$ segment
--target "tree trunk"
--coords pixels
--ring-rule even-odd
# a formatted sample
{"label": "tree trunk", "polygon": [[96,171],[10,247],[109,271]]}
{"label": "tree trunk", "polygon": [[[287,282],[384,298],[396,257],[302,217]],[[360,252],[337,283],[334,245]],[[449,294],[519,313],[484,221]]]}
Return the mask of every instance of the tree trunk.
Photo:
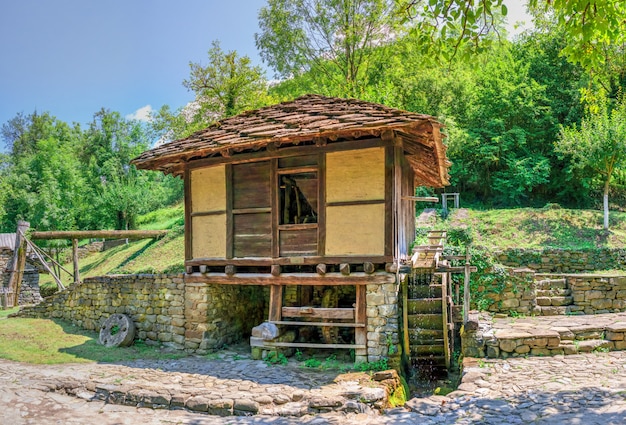
{"label": "tree trunk", "polygon": [[605,182],[604,189],[603,201],[604,213],[604,229],[607,230],[609,229],[609,205],[608,201],[609,187],[609,179],[607,178]]}

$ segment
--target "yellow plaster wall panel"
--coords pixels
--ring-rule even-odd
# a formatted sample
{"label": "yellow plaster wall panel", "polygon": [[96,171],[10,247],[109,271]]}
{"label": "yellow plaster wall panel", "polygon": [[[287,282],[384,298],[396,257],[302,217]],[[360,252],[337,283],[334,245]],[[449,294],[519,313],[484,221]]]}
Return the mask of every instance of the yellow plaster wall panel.
{"label": "yellow plaster wall panel", "polygon": [[341,202],[371,200],[385,200],[385,147],[373,148],[327,153],[326,158],[326,201],[330,203],[335,202]]}
{"label": "yellow plaster wall panel", "polygon": [[374,204],[326,207],[326,234],[325,255],[330,256],[355,255],[384,255],[385,239],[385,204]]}
{"label": "yellow plaster wall panel", "polygon": [[191,212],[203,212],[226,211],[226,193],[225,170],[225,164],[215,166],[195,169],[191,170]]}
{"label": "yellow plaster wall panel", "polygon": [[192,258],[226,258],[226,214],[221,214],[192,217]]}

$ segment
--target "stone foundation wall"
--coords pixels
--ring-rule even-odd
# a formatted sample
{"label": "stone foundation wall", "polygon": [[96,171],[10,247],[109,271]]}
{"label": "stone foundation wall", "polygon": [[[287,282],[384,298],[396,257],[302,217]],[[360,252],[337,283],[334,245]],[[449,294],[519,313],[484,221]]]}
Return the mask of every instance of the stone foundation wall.
{"label": "stone foundation wall", "polygon": [[510,273],[510,277],[503,290],[496,293],[483,293],[479,292],[472,295],[474,300],[480,299],[478,307],[493,313],[498,313],[528,315],[566,315],[612,313],[626,311],[626,275],[622,276],[617,275],[605,276],[589,274],[537,274],[527,271]]}
{"label": "stone foundation wall", "polygon": [[577,273],[604,270],[621,269],[626,266],[626,249],[616,249],[603,248],[599,249],[577,250],[555,249],[512,249],[495,253],[494,258],[502,265],[516,268],[527,267],[539,273]]}
{"label": "stone foundation wall", "polygon": [[86,329],[98,331],[105,320],[114,313],[128,314],[137,327],[136,339],[163,343],[178,349],[185,349],[191,352],[203,353],[237,341],[249,335],[250,329],[261,321],[264,309],[263,291],[260,287],[209,284],[185,283],[182,274],[176,275],[123,275],[88,278],[81,284],[74,284],[66,290],[53,295],[37,306],[24,308],[19,315],[27,317],[47,317],[64,319]]}
{"label": "stone foundation wall", "polygon": [[374,284],[367,285],[366,301],[367,307],[366,313],[367,319],[367,359],[356,359],[357,362],[361,361],[375,362],[387,357],[390,367],[400,369],[401,346],[400,342],[399,321],[400,314],[399,303],[399,284],[393,283],[380,285]]}

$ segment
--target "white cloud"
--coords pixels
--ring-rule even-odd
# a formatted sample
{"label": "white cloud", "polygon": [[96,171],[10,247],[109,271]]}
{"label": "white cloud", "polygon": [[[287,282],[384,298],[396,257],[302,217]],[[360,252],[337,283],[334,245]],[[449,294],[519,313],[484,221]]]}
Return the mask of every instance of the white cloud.
{"label": "white cloud", "polygon": [[145,122],[149,122],[151,119],[151,114],[153,110],[151,106],[152,105],[146,105],[136,110],[134,113],[126,115],[125,119],[132,120],[136,120]]}

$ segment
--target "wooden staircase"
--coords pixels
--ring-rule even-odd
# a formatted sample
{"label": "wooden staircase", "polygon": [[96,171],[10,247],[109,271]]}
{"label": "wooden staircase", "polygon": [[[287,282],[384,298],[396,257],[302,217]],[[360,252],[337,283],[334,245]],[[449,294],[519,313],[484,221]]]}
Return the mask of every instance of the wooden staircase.
{"label": "wooden staircase", "polygon": [[411,261],[411,269],[403,291],[404,303],[404,329],[405,347],[409,348],[409,354],[411,365],[423,372],[430,374],[446,370],[450,366],[451,334],[452,325],[449,320],[452,301],[448,293],[448,273],[436,273],[444,261],[442,255],[446,232],[433,231],[428,233],[429,245],[415,247]]}

